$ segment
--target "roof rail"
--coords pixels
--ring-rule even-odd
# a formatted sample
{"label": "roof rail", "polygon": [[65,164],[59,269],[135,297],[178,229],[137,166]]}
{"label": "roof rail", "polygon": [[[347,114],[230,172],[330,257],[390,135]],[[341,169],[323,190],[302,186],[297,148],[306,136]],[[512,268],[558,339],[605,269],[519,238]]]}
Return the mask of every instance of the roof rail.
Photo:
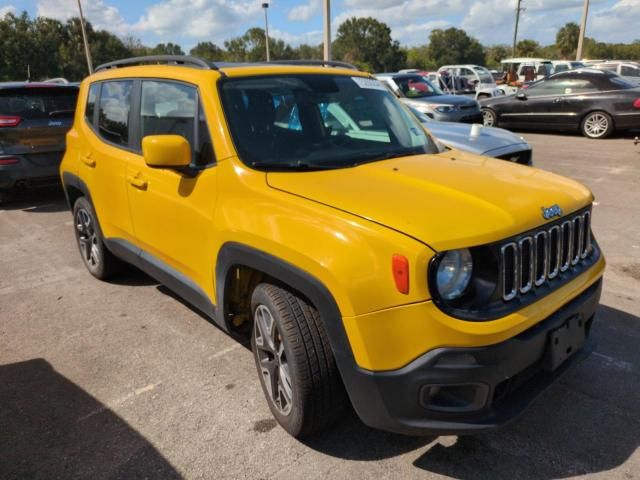
{"label": "roof rail", "polygon": [[267,63],[275,64],[294,65],[324,66],[345,68],[354,70],[358,70],[358,68],[352,64],[345,62],[340,61],[322,60],[305,60],[303,59],[299,60],[295,59],[293,60],[273,60]]}
{"label": "roof rail", "polygon": [[182,55],[152,55],[150,56],[145,56],[123,59],[110,62],[100,65],[94,70],[97,72],[104,70],[126,66],[138,65],[148,63],[162,63],[180,65],[205,69],[218,69],[214,64],[210,64],[197,57]]}

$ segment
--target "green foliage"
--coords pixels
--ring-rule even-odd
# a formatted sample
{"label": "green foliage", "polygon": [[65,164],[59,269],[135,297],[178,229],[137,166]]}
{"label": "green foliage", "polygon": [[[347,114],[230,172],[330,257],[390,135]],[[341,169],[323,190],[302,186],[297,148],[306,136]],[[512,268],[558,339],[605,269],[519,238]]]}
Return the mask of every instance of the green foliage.
{"label": "green foliage", "polygon": [[391,38],[391,30],[387,25],[370,17],[364,18],[353,17],[348,19],[338,27],[337,35],[333,45],[334,56],[338,59],[352,63],[365,70],[373,72],[394,71],[404,67],[406,63],[406,54],[400,47],[399,43]]}
{"label": "green foliage", "polygon": [[475,38],[471,37],[463,30],[451,27],[445,30],[439,29],[433,30],[430,35],[428,48],[429,56],[437,66],[452,64],[475,64],[484,65],[485,61],[485,55],[483,47]]}
{"label": "green foliage", "polygon": [[199,42],[195,47],[190,50],[189,54],[193,56],[199,57],[207,61],[220,61],[225,59],[226,52],[221,48],[211,42]]}
{"label": "green foliage", "polygon": [[578,24],[574,22],[569,22],[562,27],[558,32],[556,36],[556,46],[560,53],[564,59],[575,58],[575,56],[579,40],[580,28]]}
{"label": "green foliage", "polygon": [[485,49],[486,67],[494,69],[501,69],[501,60],[505,59],[511,56],[511,48],[506,45],[495,45]]}
{"label": "green foliage", "polygon": [[[255,62],[266,61],[266,44],[265,29],[255,27],[248,30],[243,36],[234,38],[224,42],[227,53],[227,60],[241,62]],[[269,42],[270,58],[273,60],[285,60],[297,58],[293,48],[282,40],[270,37]]]}
{"label": "green foliage", "polygon": [[430,58],[429,53],[429,48],[425,45],[414,47],[407,49],[406,53],[407,57],[406,68],[413,68],[421,70],[430,70],[438,67],[437,66],[434,61]]}
{"label": "green foliage", "polygon": [[516,56],[523,57],[539,57],[541,54],[541,49],[540,44],[536,41],[527,39],[523,39],[517,43],[516,48]]}
{"label": "green foliage", "polygon": [[162,43],[157,44],[156,46],[149,50],[149,55],[184,55],[184,52],[180,46],[176,44],[170,42],[166,44]]}

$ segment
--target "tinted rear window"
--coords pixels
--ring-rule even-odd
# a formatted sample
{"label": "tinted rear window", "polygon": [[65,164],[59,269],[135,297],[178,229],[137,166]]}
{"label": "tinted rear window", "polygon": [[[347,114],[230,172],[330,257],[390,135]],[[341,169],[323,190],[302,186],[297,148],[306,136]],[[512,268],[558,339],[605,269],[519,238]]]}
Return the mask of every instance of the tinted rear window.
{"label": "tinted rear window", "polygon": [[61,118],[72,118],[74,114],[78,92],[76,88],[67,88],[27,87],[23,88],[0,90],[0,115],[18,116],[24,119]]}

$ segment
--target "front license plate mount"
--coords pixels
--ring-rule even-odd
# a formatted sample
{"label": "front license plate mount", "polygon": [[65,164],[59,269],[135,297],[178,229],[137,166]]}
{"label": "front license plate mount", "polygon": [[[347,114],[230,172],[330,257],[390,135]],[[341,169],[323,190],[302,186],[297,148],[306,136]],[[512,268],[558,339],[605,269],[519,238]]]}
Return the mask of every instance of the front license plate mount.
{"label": "front license plate mount", "polygon": [[586,321],[578,314],[567,319],[563,325],[549,333],[549,341],[544,360],[545,368],[548,371],[554,371],[570,357],[578,351],[583,346],[586,335]]}

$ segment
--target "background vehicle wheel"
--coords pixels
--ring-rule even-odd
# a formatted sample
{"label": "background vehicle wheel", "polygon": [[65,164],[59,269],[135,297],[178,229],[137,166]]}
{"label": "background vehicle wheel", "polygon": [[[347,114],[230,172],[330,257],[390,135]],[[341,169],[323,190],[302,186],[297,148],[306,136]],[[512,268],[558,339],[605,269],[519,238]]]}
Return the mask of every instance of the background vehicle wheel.
{"label": "background vehicle wheel", "polygon": [[321,431],[341,416],[347,406],[347,397],[330,347],[328,338],[318,311],[303,298],[279,286],[263,283],[255,287],[251,302],[254,322],[252,337],[252,348],[261,384],[272,414],[284,429],[295,437],[302,437]]}
{"label": "background vehicle wheel", "polygon": [[483,124],[484,126],[488,127],[492,127],[497,125],[497,118],[496,113],[492,110],[488,108],[482,108]]}
{"label": "background vehicle wheel", "polygon": [[85,197],[80,197],[75,201],[73,212],[74,220],[75,234],[81,256],[85,265],[91,274],[97,278],[104,280],[109,278],[120,271],[124,263],[114,256],[105,246],[94,211],[89,201]]}
{"label": "background vehicle wheel", "polygon": [[584,136],[595,139],[605,138],[611,135],[614,127],[613,120],[610,115],[605,112],[599,111],[593,112],[586,115],[582,122],[581,129]]}

